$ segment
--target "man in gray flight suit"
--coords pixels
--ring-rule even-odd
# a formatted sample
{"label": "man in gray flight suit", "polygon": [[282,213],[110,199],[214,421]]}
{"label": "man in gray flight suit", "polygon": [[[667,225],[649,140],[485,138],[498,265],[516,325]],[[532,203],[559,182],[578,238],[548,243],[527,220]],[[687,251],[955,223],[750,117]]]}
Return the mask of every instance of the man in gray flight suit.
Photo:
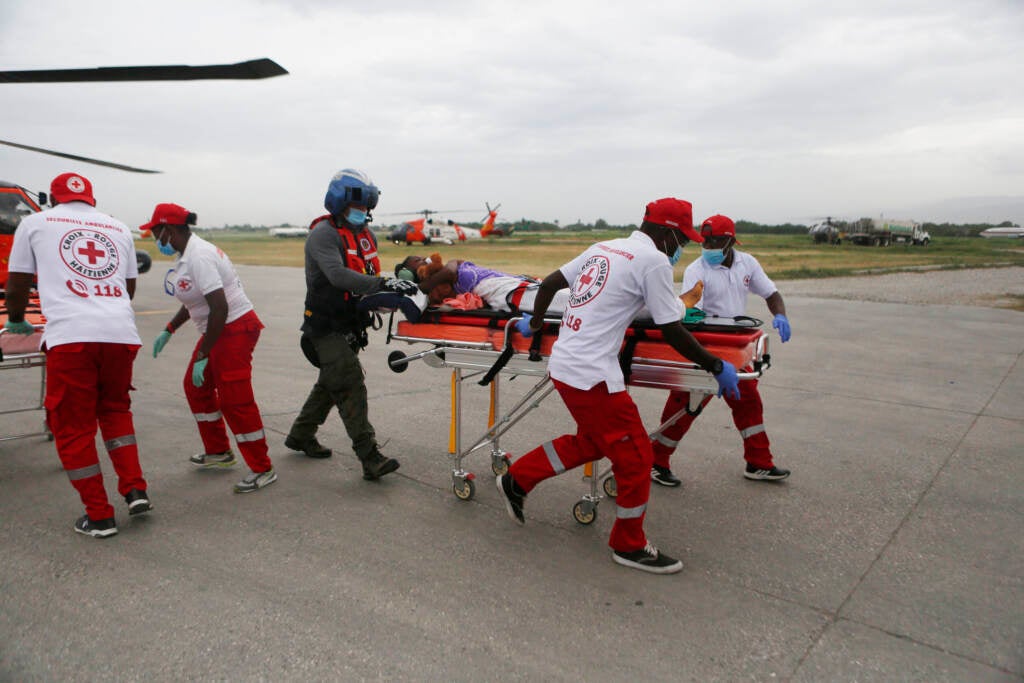
{"label": "man in gray flight suit", "polygon": [[384,291],[410,296],[418,291],[414,283],[392,278],[382,278],[376,240],[368,225],[379,197],[379,189],[364,172],[345,168],[331,178],[325,199],[325,207],[329,213],[313,221],[305,246],[305,274],[307,289],[303,326],[302,348],[305,354],[319,369],[319,375],[285,441],[285,446],[315,458],[331,457],[332,451],[319,443],[316,437],[317,428],[324,423],[332,407],[337,407],[356,454],[362,464],[364,480],[375,480],[399,468],[399,462],[380,453],[368,414],[367,394],[363,369],[358,358],[358,351],[367,345],[370,314],[358,309],[359,300],[364,296]]}

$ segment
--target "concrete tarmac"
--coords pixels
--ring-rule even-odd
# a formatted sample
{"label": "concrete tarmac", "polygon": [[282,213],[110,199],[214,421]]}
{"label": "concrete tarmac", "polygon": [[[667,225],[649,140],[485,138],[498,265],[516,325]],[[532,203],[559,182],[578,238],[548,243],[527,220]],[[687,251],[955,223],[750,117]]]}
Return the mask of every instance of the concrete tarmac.
{"label": "concrete tarmac", "polygon": [[[653,576],[613,564],[607,544],[615,504],[606,498],[590,527],[575,522],[570,509],[590,487],[576,470],[541,484],[527,499],[525,527],[513,525],[495,488],[486,452],[466,459],[477,476],[476,498],[466,503],[453,496],[447,451],[450,370],[414,363],[401,375],[385,367],[390,350],[422,350],[375,334],[364,355],[372,418],[385,453],[401,460],[401,470],[379,482],[365,482],[336,412],[319,432],[335,457],[316,461],[284,449],[283,439],[316,375],[297,349],[304,282],[299,268],[238,267],[266,328],[255,355],[255,387],[280,481],[251,495],[231,493],[247,470],[198,471],[186,459],[202,448],[181,387],[188,352],[198,337],[190,325],[178,332],[156,360],[150,346],[177,306],[162,290],[164,263],[140,278],[135,307],[144,344],[135,366],[134,412],[154,512],[129,519],[104,453],[101,459],[121,533],[101,541],[71,531],[82,509],[50,442],[40,437],[0,443],[0,681],[120,680],[697,681],[1013,681],[1024,677],[1024,409],[1024,313],[986,308],[845,301],[786,295],[795,337],[783,346],[772,331],[773,366],[760,384],[776,463],[794,472],[782,483],[750,482],[742,477],[741,443],[724,403],[712,401],[682,444],[672,464],[685,483],[682,489],[653,488],[645,526],[651,541],[687,565],[680,575]],[[500,441],[513,457],[568,430],[574,423],[554,394]],[[0,409],[31,403],[40,389],[36,370],[1,373]],[[472,383],[464,399],[465,437],[475,439],[485,428],[488,392]],[[656,427],[665,393],[641,388],[631,391],[648,426]],[[39,411],[0,416],[0,435],[23,431],[43,419]],[[509,406],[533,381],[503,379],[503,405]],[[751,301],[751,314],[765,315],[763,303]]]}

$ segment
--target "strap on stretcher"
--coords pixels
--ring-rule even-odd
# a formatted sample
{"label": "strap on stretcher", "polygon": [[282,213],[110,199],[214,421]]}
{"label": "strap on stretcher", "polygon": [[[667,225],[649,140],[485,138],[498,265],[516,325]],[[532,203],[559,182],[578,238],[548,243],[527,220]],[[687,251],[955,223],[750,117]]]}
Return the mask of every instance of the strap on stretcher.
{"label": "strap on stretcher", "polygon": [[[633,334],[628,336],[619,355],[619,363],[626,383],[628,383],[636,347],[639,341],[648,338],[643,329],[636,329]],[[479,386],[486,386],[490,384],[500,371],[504,368],[515,353],[511,340],[511,336],[508,336],[505,347],[495,362],[478,382]],[[541,350],[542,346],[543,328],[532,336],[529,351],[529,361],[538,362],[542,360]]]}
{"label": "strap on stretcher", "polygon": [[[491,383],[497,374],[504,368],[515,353],[515,349],[511,340],[511,335],[506,335],[506,345],[499,356],[491,367],[477,383],[481,386],[486,386]],[[529,351],[529,361],[538,362],[542,360],[541,349],[543,334],[543,326],[542,329],[532,335]]]}

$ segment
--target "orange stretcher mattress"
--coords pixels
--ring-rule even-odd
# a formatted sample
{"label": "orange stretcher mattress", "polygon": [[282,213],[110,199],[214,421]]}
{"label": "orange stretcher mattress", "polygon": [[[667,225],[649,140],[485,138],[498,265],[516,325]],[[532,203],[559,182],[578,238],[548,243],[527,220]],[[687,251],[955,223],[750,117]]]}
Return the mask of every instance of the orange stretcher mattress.
{"label": "orange stretcher mattress", "polygon": [[[443,314],[423,318],[420,322],[398,321],[396,336],[416,339],[429,342],[457,344],[461,343],[488,344],[495,351],[504,350],[506,319],[487,316]],[[730,362],[738,369],[746,367],[756,360],[758,340],[766,334],[760,329],[739,327],[734,330],[691,330],[691,334],[712,354]],[[664,341],[658,329],[629,328],[624,345],[632,339],[636,339],[632,357],[666,361],[681,362],[688,361]],[[557,323],[548,323],[542,335],[540,349],[541,356],[549,356],[556,338]],[[513,331],[508,335],[517,352],[528,353],[533,340]]]}

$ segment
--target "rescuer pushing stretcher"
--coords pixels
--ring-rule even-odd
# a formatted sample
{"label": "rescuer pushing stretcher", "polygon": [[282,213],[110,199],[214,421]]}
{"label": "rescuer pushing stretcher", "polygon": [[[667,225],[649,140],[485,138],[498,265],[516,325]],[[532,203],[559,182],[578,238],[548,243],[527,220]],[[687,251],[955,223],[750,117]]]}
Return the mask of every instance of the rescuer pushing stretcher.
{"label": "rescuer pushing stretcher", "polygon": [[552,381],[578,426],[577,434],[565,434],[522,455],[496,483],[512,519],[523,525],[525,498],[541,481],[601,457],[609,458],[618,484],[616,518],[609,541],[614,562],[636,569],[661,574],[681,571],[683,563],[660,552],[644,535],[643,524],[650,488],[651,444],[635,404],[627,393],[618,355],[627,328],[645,304],[668,345],[715,376],[721,394],[739,398],[736,369],[732,364],[708,353],[681,324],[682,303],[673,291],[672,267],[689,241],[702,242],[701,235],[693,230],[691,203],[667,197],[648,204],[641,227],[627,238],[597,243],[542,281],[532,317],[525,315],[519,326],[525,335],[540,331],[549,305],[557,291],[570,286],[569,299],[547,367]]}

